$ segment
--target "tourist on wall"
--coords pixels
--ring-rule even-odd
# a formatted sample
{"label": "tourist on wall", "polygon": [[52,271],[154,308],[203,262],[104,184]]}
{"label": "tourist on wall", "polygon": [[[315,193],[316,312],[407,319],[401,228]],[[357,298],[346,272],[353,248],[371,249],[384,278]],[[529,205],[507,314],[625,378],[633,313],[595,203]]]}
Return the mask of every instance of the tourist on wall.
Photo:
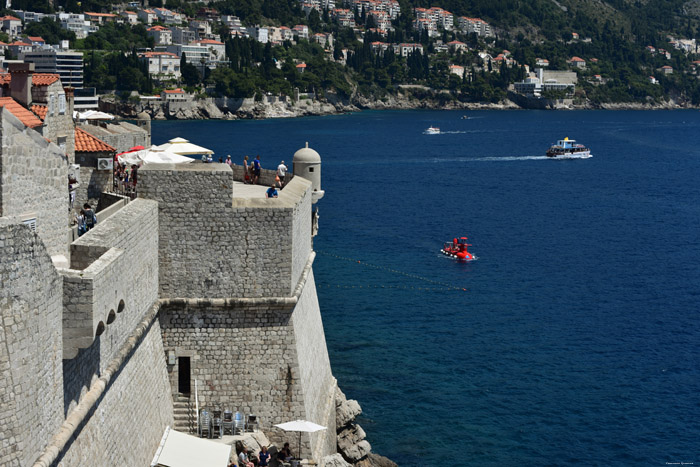
{"label": "tourist on wall", "polygon": [[253,184],[257,184],[258,182],[261,170],[261,166],[260,157],[258,154],[253,162]]}
{"label": "tourist on wall", "polygon": [[243,164],[244,176],[244,183],[247,184],[251,182],[250,170],[250,166],[248,156],[244,156]]}
{"label": "tourist on wall", "polygon": [[87,227],[85,221],[85,212],[82,208],[79,213],[75,216],[75,221],[77,225],[77,228],[78,236],[81,236],[87,231]]}
{"label": "tourist on wall", "polygon": [[270,186],[266,192],[266,198],[276,198],[278,197],[278,193],[274,184]]}
{"label": "tourist on wall", "polygon": [[285,178],[287,170],[288,170],[283,160],[281,162],[277,169],[277,175],[279,178],[280,184],[280,188],[284,187]]}
{"label": "tourist on wall", "polygon": [[228,155],[227,156],[225,163],[230,166],[232,163],[231,157],[232,156]]}
{"label": "tourist on wall", "polygon": [[91,230],[97,223],[97,219],[95,214],[91,207],[88,203],[85,203],[83,207],[84,209],[83,211],[85,220],[86,230],[87,231]]}

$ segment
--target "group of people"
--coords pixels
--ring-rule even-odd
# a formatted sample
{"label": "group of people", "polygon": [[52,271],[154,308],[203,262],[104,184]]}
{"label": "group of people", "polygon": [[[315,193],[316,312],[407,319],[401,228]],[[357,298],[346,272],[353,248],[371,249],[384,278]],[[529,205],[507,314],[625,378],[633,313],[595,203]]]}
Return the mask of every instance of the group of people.
{"label": "group of people", "polygon": [[114,170],[114,187],[116,192],[122,194],[135,194],[138,176],[138,166],[134,164],[129,167],[127,164],[116,162]]}
{"label": "group of people", "polygon": [[[249,163],[249,156],[245,155],[243,160],[244,176],[244,183],[249,184],[258,184],[259,182],[261,170],[261,165],[260,156],[258,155]],[[275,181],[266,192],[266,197],[271,198],[278,196],[277,189],[283,188],[288,169],[283,160],[277,167]],[[231,161],[230,156],[227,156],[226,163],[230,165]]]}
{"label": "group of people", "polygon": [[[271,456],[266,446],[262,446],[257,456],[254,455],[249,448],[242,444],[239,449],[237,445],[238,456],[237,459],[238,463],[234,462],[231,462],[228,467],[266,467],[270,465]],[[278,465],[285,466],[290,466],[289,461],[294,458],[288,443],[285,443],[283,448],[278,451],[276,458]]]}
{"label": "group of people", "polygon": [[74,217],[74,221],[77,226],[78,230],[78,236],[81,236],[85,233],[93,228],[97,223],[97,219],[95,213],[89,204],[85,203],[82,208]]}

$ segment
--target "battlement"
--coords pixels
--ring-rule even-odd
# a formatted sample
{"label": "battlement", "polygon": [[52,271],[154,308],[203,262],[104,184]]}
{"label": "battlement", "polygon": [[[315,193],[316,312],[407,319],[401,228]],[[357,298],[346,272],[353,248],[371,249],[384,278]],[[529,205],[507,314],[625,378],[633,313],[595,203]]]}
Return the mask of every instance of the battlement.
{"label": "battlement", "polygon": [[147,308],[157,300],[157,242],[158,220],[156,203],[145,200],[134,200],[71,244],[71,268],[58,269],[63,278],[64,297],[63,328],[63,359],[72,359],[78,356],[79,350],[90,348],[100,335],[107,332],[109,345],[100,342],[100,360],[107,361]]}
{"label": "battlement", "polygon": [[278,199],[244,199],[235,197],[236,185],[231,168],[225,164],[190,164],[185,166],[165,165],[144,166],[139,173],[139,196],[157,201],[159,206],[160,278],[160,297],[165,298],[207,298],[291,296],[311,252],[311,184],[306,180],[297,176],[282,189]]}

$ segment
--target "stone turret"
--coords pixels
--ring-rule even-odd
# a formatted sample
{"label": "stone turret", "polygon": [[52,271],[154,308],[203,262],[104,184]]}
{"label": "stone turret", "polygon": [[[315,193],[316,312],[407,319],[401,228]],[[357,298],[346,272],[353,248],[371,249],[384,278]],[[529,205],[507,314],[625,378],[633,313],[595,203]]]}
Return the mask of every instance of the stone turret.
{"label": "stone turret", "polygon": [[302,177],[312,182],[312,202],[315,203],[324,196],[325,192],[321,188],[321,157],[317,152],[309,147],[308,142],[306,142],[306,146],[298,150],[293,157],[293,169],[294,175]]}
{"label": "stone turret", "polygon": [[149,113],[143,112],[138,113],[137,118],[137,123],[140,128],[144,129],[147,133],[147,137],[148,145],[145,146],[150,147],[151,137],[151,119]]}

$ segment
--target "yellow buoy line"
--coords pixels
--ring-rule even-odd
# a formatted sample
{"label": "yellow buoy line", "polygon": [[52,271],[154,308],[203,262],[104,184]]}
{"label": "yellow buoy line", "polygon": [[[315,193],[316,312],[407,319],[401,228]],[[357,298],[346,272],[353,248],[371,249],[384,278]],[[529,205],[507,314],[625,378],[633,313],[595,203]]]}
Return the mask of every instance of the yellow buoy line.
{"label": "yellow buoy line", "polygon": [[341,256],[334,254],[321,251],[315,251],[319,254],[337,259],[361,265],[370,268],[378,270],[382,270],[390,272],[410,278],[429,283],[441,286],[440,288],[400,286],[371,285],[360,286],[338,285],[334,286],[328,285],[329,288],[337,288],[348,289],[353,288],[376,289],[391,289],[412,290],[433,291],[446,290],[444,289],[453,290],[466,291],[466,288],[456,286],[443,282],[437,281],[421,276],[383,266],[377,265],[360,260]]}

